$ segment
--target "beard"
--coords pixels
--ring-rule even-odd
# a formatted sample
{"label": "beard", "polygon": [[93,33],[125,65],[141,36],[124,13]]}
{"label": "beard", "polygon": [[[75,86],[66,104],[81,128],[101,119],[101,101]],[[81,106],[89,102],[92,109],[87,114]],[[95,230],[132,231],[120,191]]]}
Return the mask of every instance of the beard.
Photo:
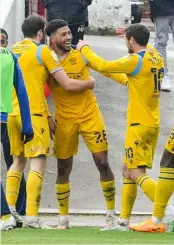
{"label": "beard", "polygon": [[65,52],[69,52],[71,49],[71,47],[65,47],[62,45],[56,43],[56,47],[61,50]]}
{"label": "beard", "polygon": [[128,47],[128,52],[129,54],[133,54],[134,52],[134,50],[131,44],[129,44]]}
{"label": "beard", "polygon": [[129,50],[128,48],[128,53],[131,54],[135,53],[134,52],[134,50],[130,48]]}

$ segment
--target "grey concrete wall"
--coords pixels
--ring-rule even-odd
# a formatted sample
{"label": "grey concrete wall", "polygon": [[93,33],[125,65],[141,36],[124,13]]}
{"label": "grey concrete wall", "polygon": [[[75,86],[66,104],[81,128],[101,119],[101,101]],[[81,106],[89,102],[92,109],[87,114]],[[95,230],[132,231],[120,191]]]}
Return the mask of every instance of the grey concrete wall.
{"label": "grey concrete wall", "polygon": [[93,0],[92,4],[89,8],[89,17],[90,29],[94,34],[96,30],[97,31],[100,32],[104,32],[99,34],[107,34],[107,32],[112,32],[117,27],[124,26],[125,24],[125,19],[129,18],[131,15],[131,1],[129,0]]}

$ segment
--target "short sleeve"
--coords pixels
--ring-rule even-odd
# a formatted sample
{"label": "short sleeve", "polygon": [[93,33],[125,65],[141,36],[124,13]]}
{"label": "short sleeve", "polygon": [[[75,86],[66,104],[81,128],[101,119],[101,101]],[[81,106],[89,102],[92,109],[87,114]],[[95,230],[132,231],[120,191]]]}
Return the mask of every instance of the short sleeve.
{"label": "short sleeve", "polygon": [[51,74],[55,73],[57,71],[62,70],[62,67],[61,69],[60,64],[57,56],[54,51],[50,50],[48,46],[44,46],[41,53],[41,59],[43,63]]}

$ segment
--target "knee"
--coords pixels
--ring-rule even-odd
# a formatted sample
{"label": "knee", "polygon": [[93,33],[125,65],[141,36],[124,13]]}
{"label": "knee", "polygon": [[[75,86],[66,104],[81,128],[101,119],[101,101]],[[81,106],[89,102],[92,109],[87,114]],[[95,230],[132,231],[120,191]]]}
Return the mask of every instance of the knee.
{"label": "knee", "polygon": [[14,157],[13,162],[14,165],[25,165],[25,163],[24,158],[19,156],[20,157]]}
{"label": "knee", "polygon": [[71,172],[71,167],[65,164],[58,164],[58,168],[57,166],[58,172],[58,176],[61,177],[66,177],[67,176],[68,178]]}
{"label": "knee", "polygon": [[124,178],[129,179],[130,179],[130,175],[128,167],[124,164],[122,170],[122,174]]}
{"label": "knee", "polygon": [[104,158],[101,158],[96,161],[96,165],[100,173],[108,173],[106,172],[110,171],[110,167],[109,164],[108,159]]}
{"label": "knee", "polygon": [[26,164],[26,159],[22,156],[14,156],[13,160],[13,164],[11,165],[10,170],[16,171],[23,172],[24,169]]}
{"label": "knee", "polygon": [[59,177],[66,176],[70,174],[67,168],[65,167],[60,167],[59,165],[58,170],[58,175]]}
{"label": "knee", "polygon": [[46,168],[46,157],[44,156],[38,156],[40,157],[31,158],[30,161],[31,166],[31,170],[38,172],[44,175]]}
{"label": "knee", "polygon": [[63,182],[63,183],[67,181],[69,182],[69,177],[72,170],[73,162],[73,157],[71,157],[67,159],[58,159],[57,164],[57,182]]}
{"label": "knee", "polygon": [[136,183],[138,179],[138,178],[144,174],[146,174],[146,169],[144,168],[138,168],[136,169],[131,169],[129,170],[130,174],[130,179],[131,179]]}
{"label": "knee", "polygon": [[161,47],[162,48],[166,48],[167,44],[167,40],[159,39],[156,45],[158,49],[159,48]]}

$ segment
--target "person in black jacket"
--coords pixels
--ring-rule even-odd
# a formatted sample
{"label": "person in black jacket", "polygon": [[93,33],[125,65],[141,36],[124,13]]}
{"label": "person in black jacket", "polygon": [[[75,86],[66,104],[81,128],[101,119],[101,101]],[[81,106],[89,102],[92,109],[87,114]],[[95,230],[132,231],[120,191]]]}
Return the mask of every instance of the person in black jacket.
{"label": "person in black jacket", "polygon": [[150,7],[151,13],[151,17],[154,23],[156,36],[155,37],[155,47],[161,54],[165,58],[166,64],[165,72],[165,76],[163,80],[161,90],[170,92],[171,88],[171,84],[169,79],[167,75],[167,57],[166,48],[169,37],[169,27],[171,30],[174,42],[174,0],[149,0]]}
{"label": "person in black jacket", "polygon": [[47,20],[50,21],[56,19],[60,19],[64,20],[69,23],[68,24],[70,29],[73,36],[72,44],[75,46],[78,42],[78,41],[83,39],[84,35],[85,26],[88,26],[88,7],[92,2],[92,0],[42,0],[45,8],[47,9]]}

